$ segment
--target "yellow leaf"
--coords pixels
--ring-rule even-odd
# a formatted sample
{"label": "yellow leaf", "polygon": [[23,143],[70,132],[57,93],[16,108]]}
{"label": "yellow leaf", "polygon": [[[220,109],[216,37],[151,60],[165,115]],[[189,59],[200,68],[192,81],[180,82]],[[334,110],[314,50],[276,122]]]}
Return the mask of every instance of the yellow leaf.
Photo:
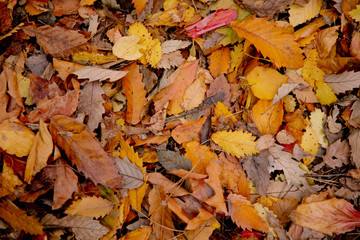
{"label": "yellow leaf", "polygon": [[229,211],[229,213],[232,219],[237,225],[237,226],[242,228],[251,230],[254,229],[260,231],[267,231],[268,227],[266,223],[262,220],[258,213],[248,199],[240,195],[230,193],[228,197]]}
{"label": "yellow leaf", "polygon": [[22,182],[14,172],[12,168],[8,166],[4,160],[2,168],[2,172],[0,176],[0,185],[1,183],[0,192],[0,198],[12,193],[15,191],[15,187],[19,185],[22,185]]}
{"label": "yellow leaf", "polygon": [[315,94],[321,104],[326,105],[328,105],[337,101],[337,97],[336,96],[333,92],[329,85],[322,80],[323,81],[317,81],[315,84]]}
{"label": "yellow leaf", "polygon": [[23,125],[15,122],[10,122],[12,123],[7,123],[0,125],[0,148],[5,151],[9,154],[15,155],[19,157],[23,157],[28,155],[30,151],[33,140],[35,135],[30,129]]}
{"label": "yellow leaf", "polygon": [[318,137],[319,143],[323,148],[327,148],[329,144],[325,134],[324,131],[323,126],[326,115],[325,113],[320,110],[322,109],[315,108],[317,109],[313,112],[311,112],[310,117],[311,126],[314,131]]}
{"label": "yellow leaf", "polygon": [[279,88],[282,84],[287,82],[288,78],[277,71],[273,69],[269,68],[265,68],[260,66],[256,66],[247,76],[248,84],[249,84],[254,95],[259,98],[265,100],[272,100],[278,91]]}
{"label": "yellow leaf", "polygon": [[1,218],[9,224],[13,228],[25,231],[27,233],[35,235],[39,235],[43,233],[43,227],[37,220],[37,219],[32,216],[28,216],[26,212],[18,207],[8,200],[3,200],[5,201],[0,202],[0,214]]}
{"label": "yellow leaf", "polygon": [[134,5],[137,12],[137,16],[141,16],[140,15],[144,9],[148,0],[132,0],[132,2]]}
{"label": "yellow leaf", "polygon": [[294,26],[294,27],[309,20],[313,18],[317,15],[319,14],[322,4],[322,0],[310,0],[308,3],[303,6],[300,6],[296,4],[291,4],[289,12],[290,16],[289,18],[290,24]]}
{"label": "yellow leaf", "polygon": [[302,76],[304,80],[308,82],[311,87],[314,88],[316,80],[317,81],[322,81],[324,78],[326,74],[321,69],[317,67],[317,63],[316,63],[319,58],[317,51],[315,49],[311,49],[308,54],[303,66],[302,71]]}
{"label": "yellow leaf", "polygon": [[244,57],[244,53],[243,44],[239,44],[235,45],[233,50],[230,53],[231,60],[230,65],[229,72],[237,71],[237,70],[239,66],[242,62]]}
{"label": "yellow leaf", "polygon": [[271,22],[267,21],[269,18],[256,18],[254,14],[252,17],[242,21],[233,21],[230,25],[237,33],[240,38],[244,38],[248,40],[262,53],[264,57],[269,57],[272,62],[278,67],[287,67],[296,69],[303,66],[303,60],[302,51],[299,46],[295,41],[295,37],[287,32],[287,30],[282,28],[276,27],[276,23]]}
{"label": "yellow leaf", "polygon": [[257,128],[263,135],[268,134],[272,134],[272,135],[276,134],[278,130],[282,123],[284,113],[283,106],[283,102],[281,101],[273,105],[271,100],[261,100],[261,99],[252,107],[252,112],[254,119],[255,124]]}
{"label": "yellow leaf", "polygon": [[204,74],[198,74],[198,76],[194,82],[186,89],[184,94],[183,97],[183,102],[180,104],[183,109],[187,111],[192,109],[198,106],[202,103],[205,98],[205,94],[207,90],[207,86],[205,82],[205,78]]}
{"label": "yellow leaf", "polygon": [[139,22],[136,22],[129,27],[129,35],[134,35],[140,38],[138,42],[141,45],[145,48],[139,51],[145,54],[145,56],[141,57],[140,60],[143,64],[150,63],[152,67],[156,67],[156,64],[160,61],[162,54],[161,44],[159,39],[157,38],[153,39],[151,35],[143,24]]}
{"label": "yellow leaf", "polygon": [[356,21],[359,22],[360,20],[360,5],[356,5],[356,9],[354,9],[348,12],[348,13],[351,17],[352,18]]}
{"label": "yellow leaf", "polygon": [[83,216],[99,218],[99,217],[103,217],[106,215],[113,209],[114,205],[112,202],[103,198],[99,198],[94,196],[95,197],[85,197],[76,201],[75,201],[67,208],[65,212],[66,214]]}
{"label": "yellow leaf", "polygon": [[259,152],[256,148],[256,144],[255,137],[251,133],[243,131],[244,130],[240,130],[239,131],[229,132],[225,131],[221,131],[217,132],[212,135],[212,140],[218,145],[227,153],[229,153],[237,157],[244,157],[246,156],[255,154]]}
{"label": "yellow leaf", "polygon": [[227,72],[229,68],[230,58],[230,49],[227,47],[223,47],[225,48],[221,48],[211,53],[211,55],[209,57],[209,68],[211,75],[215,78],[222,74],[227,73]]}
{"label": "yellow leaf", "polygon": [[122,58],[126,60],[136,60],[143,56],[143,53],[139,51],[146,48],[146,47],[142,45],[138,44],[140,40],[140,36],[131,35],[129,36],[125,36],[118,39],[116,41],[112,49],[113,54],[120,58]]}
{"label": "yellow leaf", "polygon": [[37,173],[47,165],[47,161],[53,150],[53,144],[52,137],[46,125],[42,119],[40,121],[39,130],[34,139],[27,159],[25,172],[24,175],[24,181],[30,183],[36,173]]}
{"label": "yellow leaf", "polygon": [[200,145],[197,141],[193,141],[186,144],[185,149],[186,152],[184,156],[189,159],[191,160],[193,168],[194,167],[195,167],[196,173],[205,174],[206,174],[206,168],[209,164],[212,158],[213,159],[217,159],[217,155],[213,152],[211,150],[208,146],[204,145]]}
{"label": "yellow leaf", "polygon": [[309,126],[308,127],[307,125],[306,130],[302,137],[301,141],[300,146],[304,151],[313,155],[316,155],[317,152],[319,147],[319,141],[315,131]]}
{"label": "yellow leaf", "polygon": [[217,118],[219,118],[223,115],[225,118],[229,118],[234,121],[236,121],[237,120],[233,113],[229,110],[227,106],[221,102],[217,102],[216,107],[214,109],[214,113]]}
{"label": "yellow leaf", "polygon": [[289,113],[290,112],[294,112],[296,107],[296,100],[292,95],[288,95],[283,98],[284,106],[285,111]]}
{"label": "yellow leaf", "polygon": [[142,202],[146,194],[147,189],[149,185],[149,184],[144,183],[142,186],[136,189],[132,189],[128,191],[128,193],[130,201],[131,206],[135,209],[139,211],[141,211],[141,208]]}
{"label": "yellow leaf", "polygon": [[91,52],[91,53],[83,51],[84,52],[80,52],[74,53],[74,55],[72,57],[73,61],[82,64],[86,64],[90,62],[90,63],[95,64],[99,64],[97,65],[108,63],[117,60],[117,58],[114,54],[110,53],[109,53],[106,55],[100,54],[95,52]]}

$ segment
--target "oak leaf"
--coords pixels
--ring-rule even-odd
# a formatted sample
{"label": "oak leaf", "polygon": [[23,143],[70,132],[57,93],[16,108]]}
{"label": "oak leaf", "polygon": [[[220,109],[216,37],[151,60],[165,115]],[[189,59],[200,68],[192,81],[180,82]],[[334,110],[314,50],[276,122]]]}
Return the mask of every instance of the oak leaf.
{"label": "oak leaf", "polygon": [[283,101],[281,101],[273,105],[271,100],[262,100],[260,99],[253,107],[252,109],[253,119],[258,130],[263,134],[271,134],[273,135],[277,133],[282,123],[284,112],[283,105]]}
{"label": "oak leaf", "polygon": [[254,14],[252,17],[242,21],[235,21],[230,24],[232,28],[236,31],[239,37],[242,38],[243,37],[251,42],[265,57],[269,57],[272,62],[278,67],[282,67],[282,66],[296,69],[302,67],[303,61],[302,51],[299,46],[295,41],[294,36],[287,33],[285,29],[277,27],[275,23],[267,22],[268,18],[256,18]]}
{"label": "oak leaf", "polygon": [[84,240],[96,240],[108,233],[109,229],[101,224],[96,220],[91,217],[79,216],[68,216],[58,219],[52,214],[47,214],[42,218],[41,223],[46,227],[52,228],[55,226],[59,228],[70,228],[76,235],[77,239]]}
{"label": "oak leaf", "polygon": [[103,198],[99,198],[95,196],[94,197],[90,197],[88,196],[73,202],[66,210],[65,213],[71,215],[75,215],[82,216],[100,218],[98,217],[103,217],[109,213],[113,208],[114,204],[108,200]]}
{"label": "oak leaf", "polygon": [[258,214],[258,213],[251,204],[249,200],[242,196],[236,194],[230,193],[227,198],[229,207],[229,213],[232,219],[237,225],[237,226],[242,228],[251,230],[254,229],[260,231],[264,231],[264,232],[268,230],[268,226],[267,225],[261,218]]}
{"label": "oak leaf", "polygon": [[240,130],[232,132],[232,131],[226,132],[228,131],[222,131],[216,132],[212,135],[211,139],[217,144],[226,152],[232,154],[232,155],[240,158],[258,153],[259,152],[256,148],[256,144],[255,137],[251,133],[241,130]]}
{"label": "oak leaf", "polygon": [[25,172],[24,175],[24,181],[30,183],[35,175],[37,173],[47,165],[47,161],[49,157],[53,151],[53,144],[52,137],[45,123],[41,119],[39,126],[39,131],[33,140],[32,146],[27,159]]}
{"label": "oak leaf", "polygon": [[38,235],[43,233],[43,227],[34,217],[30,216],[27,215],[26,211],[23,210],[19,208],[13,203],[8,200],[3,200],[0,204],[0,214],[1,218],[14,228],[17,229],[22,230],[26,232],[34,235]]}
{"label": "oak leaf", "polygon": [[336,234],[341,234],[353,230],[360,225],[360,212],[354,209],[352,204],[343,199],[332,198],[332,199],[325,200],[316,202],[306,203],[300,204],[297,208],[293,213],[291,218],[295,224],[321,232],[329,235]]}
{"label": "oak leaf", "polygon": [[15,156],[21,157],[28,156],[29,152],[30,152],[32,143],[35,135],[31,130],[24,125],[16,122],[7,123],[0,125],[0,148],[10,154],[17,155]]}
{"label": "oak leaf", "polygon": [[142,82],[143,78],[143,74],[139,70],[138,66],[135,62],[121,70],[130,71],[122,80],[126,98],[127,98],[127,103],[126,120],[127,122],[136,125],[142,118],[141,114],[145,104],[147,102],[146,97],[147,93],[145,89],[145,84]]}
{"label": "oak leaf", "polygon": [[[49,129],[54,141],[59,147],[63,149],[68,157],[78,168],[78,170],[84,173],[85,177],[89,177],[95,184],[101,184],[108,187],[118,187],[121,183],[121,177],[118,173],[118,170],[115,166],[114,162],[106,153],[90,132],[86,129],[86,125],[77,122],[72,118],[64,116],[56,116],[51,119]],[[102,167],[101,171],[97,170],[100,163]]]}
{"label": "oak leaf", "polygon": [[275,70],[270,68],[265,68],[260,66],[256,66],[247,76],[247,80],[254,95],[260,99],[266,100],[270,100],[274,98],[279,89],[281,85],[287,82],[288,78],[284,75],[280,74],[279,72]]}

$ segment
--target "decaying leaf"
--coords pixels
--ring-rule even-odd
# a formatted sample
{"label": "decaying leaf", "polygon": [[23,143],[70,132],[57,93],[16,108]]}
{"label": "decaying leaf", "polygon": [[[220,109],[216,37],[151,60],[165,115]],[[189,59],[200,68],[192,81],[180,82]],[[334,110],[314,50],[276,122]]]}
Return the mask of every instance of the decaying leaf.
{"label": "decaying leaf", "polygon": [[191,161],[185,157],[176,152],[165,150],[167,151],[161,151],[157,152],[157,157],[162,166],[168,171],[172,171],[182,169],[186,170],[190,170],[192,166],[191,165]]}

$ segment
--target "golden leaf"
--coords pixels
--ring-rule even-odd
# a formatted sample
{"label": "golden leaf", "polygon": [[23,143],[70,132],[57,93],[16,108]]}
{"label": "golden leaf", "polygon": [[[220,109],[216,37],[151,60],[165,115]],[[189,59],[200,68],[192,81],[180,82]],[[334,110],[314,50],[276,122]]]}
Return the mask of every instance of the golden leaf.
{"label": "golden leaf", "polygon": [[225,118],[229,118],[234,121],[236,121],[237,120],[233,113],[231,112],[225,104],[221,102],[217,102],[216,107],[214,109],[214,114],[217,118],[221,118],[219,117],[224,116]]}
{"label": "golden leaf", "polygon": [[2,172],[0,176],[0,198],[12,193],[15,191],[15,187],[19,185],[22,185],[22,181],[19,178],[14,172],[12,168],[8,166],[4,160],[2,168],[3,166],[3,168]]}
{"label": "golden leaf", "polygon": [[298,5],[293,3],[290,7],[289,13],[290,15],[289,20],[291,25],[296,26],[307,21],[313,18],[317,15],[319,14],[322,4],[322,0],[310,0],[308,3],[303,6]]}
{"label": "golden leaf", "polygon": [[356,5],[356,9],[354,9],[348,12],[348,13],[351,17],[352,18],[356,21],[359,22],[360,20],[360,5]]}
{"label": "golden leaf", "polygon": [[302,76],[304,80],[308,82],[313,89],[316,81],[322,81],[324,78],[326,74],[321,69],[317,67],[317,65],[316,61],[319,59],[317,51],[315,49],[311,49],[308,54],[303,66],[302,71]]}
{"label": "golden leaf", "polygon": [[0,125],[0,148],[5,151],[9,154],[13,154],[19,157],[23,157],[28,155],[30,151],[33,140],[35,135],[30,129],[23,125],[15,122],[10,122],[12,123],[7,123]]}
{"label": "golden leaf", "polygon": [[99,218],[99,217],[103,217],[109,213],[113,208],[114,204],[108,200],[103,198],[99,198],[94,196],[95,197],[85,197],[76,201],[75,201],[67,208],[65,212],[66,214],[83,216]]}
{"label": "golden leaf", "polygon": [[275,104],[272,104],[272,100],[261,100],[261,99],[252,107],[252,112],[255,124],[257,128],[263,135],[268,134],[272,134],[272,135],[276,134],[280,127],[282,123],[284,112],[283,106],[283,102],[281,101]]}
{"label": "golden leaf", "polygon": [[337,101],[337,97],[336,96],[333,92],[329,85],[322,80],[315,83],[315,94],[321,104],[326,105],[328,105]]}
{"label": "golden leaf", "polygon": [[137,16],[141,16],[140,15],[144,9],[148,0],[132,0],[132,2],[134,5],[137,12]]}
{"label": "golden leaf", "polygon": [[302,137],[301,141],[300,146],[304,151],[313,155],[316,155],[317,152],[319,147],[319,141],[315,131],[309,126],[307,126],[304,134]]}
{"label": "golden leaf", "polygon": [[217,132],[212,135],[211,139],[217,144],[227,153],[229,153],[237,157],[244,157],[246,156],[255,154],[259,152],[256,148],[256,144],[255,137],[251,133],[243,131],[244,130],[240,130],[239,131],[229,132],[225,131],[221,131]]}
{"label": "golden leaf", "polygon": [[237,33],[240,38],[244,38],[248,40],[262,53],[264,57],[269,57],[272,62],[278,67],[287,67],[296,69],[302,67],[303,61],[302,51],[299,46],[295,41],[295,37],[292,35],[287,33],[287,30],[282,28],[276,27],[276,23],[268,22],[268,18],[256,18],[254,14],[253,16],[245,20],[241,21],[233,21],[230,25]]}
{"label": "golden leaf", "polygon": [[42,119],[40,121],[39,130],[34,139],[27,159],[25,173],[24,177],[24,181],[30,183],[36,173],[37,173],[47,165],[47,161],[53,150],[53,144],[52,137],[46,125]]}
{"label": "golden leaf", "polygon": [[217,159],[217,155],[213,152],[211,151],[209,147],[205,145],[200,145],[197,141],[193,141],[186,144],[185,149],[186,152],[184,156],[192,161],[192,166],[195,166],[196,173],[205,174],[206,174],[206,168],[209,164],[212,158],[213,159]]}
{"label": "golden leaf", "polygon": [[230,61],[230,49],[227,47],[223,47],[225,48],[221,48],[211,53],[211,55],[209,57],[209,68],[211,75],[215,78],[222,74],[224,74],[228,72]]}
{"label": "golden leaf", "polygon": [[172,132],[171,135],[174,139],[174,140],[180,144],[192,141],[200,141],[200,131],[204,124],[206,120],[206,117],[204,117],[197,120],[191,121],[190,121],[182,125],[177,126]]}
{"label": "golden leaf", "polygon": [[323,126],[324,126],[324,121],[326,117],[326,115],[325,113],[321,111],[321,109],[316,108],[315,111],[311,112],[310,117],[311,126],[314,131],[318,137],[319,143],[323,148],[327,148],[329,144],[325,134]]}
{"label": "golden leaf", "polygon": [[247,76],[248,84],[249,84],[254,95],[259,98],[265,100],[270,100],[274,98],[279,89],[282,84],[287,82],[288,78],[277,71],[273,69],[269,68],[265,68],[260,66],[256,66]]}
{"label": "golden leaf", "polygon": [[124,236],[119,239],[120,240],[145,240],[149,239],[150,235],[152,231],[152,227],[148,226],[150,227],[146,227],[134,230],[134,231],[129,232]]}

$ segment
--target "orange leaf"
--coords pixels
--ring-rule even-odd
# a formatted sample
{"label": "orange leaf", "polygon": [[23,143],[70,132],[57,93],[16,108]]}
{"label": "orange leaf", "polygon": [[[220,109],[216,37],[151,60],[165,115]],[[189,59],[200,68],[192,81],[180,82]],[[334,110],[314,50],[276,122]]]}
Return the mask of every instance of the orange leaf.
{"label": "orange leaf", "polygon": [[287,33],[287,30],[282,28],[276,27],[276,23],[272,22],[267,22],[268,18],[256,18],[254,14],[253,16],[245,20],[241,21],[235,21],[231,23],[231,27],[235,30],[240,38],[244,38],[248,40],[262,53],[264,57],[269,57],[272,62],[278,67],[282,67],[282,66],[296,69],[302,67],[303,61],[302,51],[299,46],[295,41],[295,37],[292,35]]}
{"label": "orange leaf", "polygon": [[227,47],[223,47],[225,48],[221,48],[213,52],[212,53],[209,57],[209,61],[210,61],[209,65],[209,69],[212,76],[215,78],[223,74],[227,73],[228,70],[230,66],[230,49]]}
{"label": "orange leaf", "polygon": [[260,100],[252,107],[252,112],[254,119],[255,124],[260,133],[264,135],[267,134],[272,134],[272,135],[276,134],[278,130],[282,123],[284,113],[283,106],[283,102],[281,101],[273,105],[271,100]]}
{"label": "orange leaf", "polygon": [[169,86],[163,89],[155,96],[154,100],[155,110],[158,111],[165,107],[168,102],[169,102],[168,110],[168,114],[177,114],[185,110],[179,105],[182,103],[184,94],[186,89],[190,86],[195,79],[198,67],[198,60],[193,62],[187,62],[182,65],[173,73],[169,76],[167,80],[170,84]]}
{"label": "orange leaf", "polygon": [[43,227],[34,217],[30,216],[27,215],[26,211],[23,210],[19,208],[11,202],[7,200],[0,202],[0,215],[3,220],[4,220],[14,228],[17,229],[22,230],[28,233],[35,235],[42,234],[43,232]]}
{"label": "orange leaf", "polygon": [[237,225],[239,227],[252,230],[253,229],[260,231],[267,231],[268,229],[267,225],[261,218],[250,202],[250,201],[246,199],[246,198],[240,195],[230,193],[228,197],[229,211],[229,213],[232,219]]}
{"label": "orange leaf", "polygon": [[[72,118],[64,116],[56,116],[52,118],[49,126],[51,134],[55,143],[64,150],[69,159],[78,167],[78,170],[84,173],[85,177],[89,177],[95,184],[99,183],[107,187],[116,187],[120,186],[122,180],[115,165],[113,160],[109,157],[100,145],[100,144],[86,128],[86,125],[77,122]],[[99,166],[101,166],[101,171],[99,171]]]}
{"label": "orange leaf", "polygon": [[150,236],[152,231],[152,227],[145,227],[143,228],[137,229],[133,231],[129,232],[124,236],[119,239],[120,240],[145,240],[149,239]]}
{"label": "orange leaf", "polygon": [[200,137],[199,134],[202,127],[206,120],[206,117],[204,117],[194,121],[190,121],[182,125],[177,126],[172,132],[171,135],[174,139],[174,140],[180,144],[192,141],[200,141]]}
{"label": "orange leaf", "polygon": [[329,235],[336,234],[341,234],[346,232],[351,231],[360,226],[360,212],[359,212],[353,208],[352,204],[343,199],[332,198],[332,199],[321,201],[308,203],[299,205],[293,213],[292,219],[295,224],[321,232]]}
{"label": "orange leaf", "polygon": [[147,2],[149,1],[147,0],[132,0],[132,4],[133,3],[135,7],[137,12],[137,16],[139,16],[141,14],[145,7]]}
{"label": "orange leaf", "polygon": [[141,119],[141,113],[147,100],[146,99],[146,90],[144,89],[145,85],[142,81],[143,77],[143,73],[140,73],[139,68],[134,61],[132,64],[122,69],[124,71],[130,71],[125,77],[124,76],[122,81],[125,94],[127,98],[127,104],[126,121],[134,125],[138,123]]}
{"label": "orange leaf", "polygon": [[162,187],[166,193],[170,193],[173,196],[182,196],[190,194],[190,193],[176,183],[173,182],[164,176],[160,173],[155,172],[153,173],[149,173],[148,176],[148,181],[152,183],[154,185],[158,185]]}
{"label": "orange leaf", "polygon": [[191,160],[193,168],[195,166],[196,173],[205,174],[206,174],[206,168],[209,164],[212,158],[213,159],[217,159],[217,155],[213,152],[212,152],[208,146],[204,145],[199,145],[199,143],[195,141],[193,141],[186,144],[185,149],[186,152],[184,156],[189,159]]}

